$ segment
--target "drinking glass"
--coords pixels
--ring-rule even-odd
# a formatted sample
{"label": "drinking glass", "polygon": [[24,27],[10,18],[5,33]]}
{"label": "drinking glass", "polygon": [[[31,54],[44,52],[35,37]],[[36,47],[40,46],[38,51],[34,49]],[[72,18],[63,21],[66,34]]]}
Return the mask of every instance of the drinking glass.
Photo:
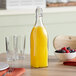
{"label": "drinking glass", "polygon": [[18,36],[18,51],[19,59],[24,59],[25,57],[25,47],[26,37],[24,36]]}
{"label": "drinking glass", "polygon": [[5,37],[6,47],[7,57],[7,61],[13,61],[21,59],[24,59],[25,57],[25,45],[26,37],[24,36],[16,36],[18,35],[14,36]]}
{"label": "drinking glass", "polygon": [[48,3],[57,3],[57,0],[47,0]]}
{"label": "drinking glass", "polygon": [[68,0],[58,0],[58,2],[63,3],[68,3],[70,1]]}
{"label": "drinking glass", "polygon": [[17,36],[8,36],[10,37],[5,37],[6,48],[7,60],[8,61],[14,61],[18,59],[18,40]]}

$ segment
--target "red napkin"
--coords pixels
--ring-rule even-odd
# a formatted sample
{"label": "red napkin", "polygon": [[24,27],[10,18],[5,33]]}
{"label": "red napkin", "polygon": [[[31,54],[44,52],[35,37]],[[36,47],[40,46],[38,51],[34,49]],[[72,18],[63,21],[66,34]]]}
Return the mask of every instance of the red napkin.
{"label": "red napkin", "polygon": [[[25,72],[25,68],[14,68],[13,72],[12,72],[8,74],[5,75],[7,76],[20,76]],[[3,71],[0,71],[0,76],[1,76],[8,71],[9,68]]]}
{"label": "red napkin", "polygon": [[73,60],[63,62],[64,65],[76,66],[76,58],[72,59]]}

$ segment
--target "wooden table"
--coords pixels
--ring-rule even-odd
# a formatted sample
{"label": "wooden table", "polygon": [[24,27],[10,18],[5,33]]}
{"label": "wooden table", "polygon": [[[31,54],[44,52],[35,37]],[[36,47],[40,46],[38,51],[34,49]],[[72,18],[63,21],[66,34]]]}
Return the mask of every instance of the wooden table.
{"label": "wooden table", "polygon": [[47,7],[58,7],[71,6],[76,6],[76,1],[69,1],[71,2],[63,3],[47,3]]}
{"label": "wooden table", "polygon": [[[76,74],[76,66],[64,66],[61,61],[60,63],[55,57],[51,56],[49,56],[49,66],[46,68],[41,68],[35,69],[37,68],[31,68],[30,65],[30,56],[27,56],[26,54],[25,58],[26,56],[25,60],[21,60],[14,62],[13,61],[14,67],[25,67],[26,68],[26,72],[21,76],[75,76]],[[4,54],[0,54],[0,62],[6,62],[6,55]]]}

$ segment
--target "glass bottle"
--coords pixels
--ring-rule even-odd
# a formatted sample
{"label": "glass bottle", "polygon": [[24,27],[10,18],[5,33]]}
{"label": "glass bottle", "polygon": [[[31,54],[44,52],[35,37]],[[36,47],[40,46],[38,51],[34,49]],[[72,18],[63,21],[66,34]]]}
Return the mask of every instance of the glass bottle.
{"label": "glass bottle", "polygon": [[48,65],[48,45],[47,47],[48,43],[47,32],[44,26],[43,25],[42,19],[43,15],[43,12],[41,8],[37,8],[36,11],[36,19],[35,26],[33,28],[31,32],[30,41],[30,51],[31,63],[31,67],[39,68],[42,67],[47,67]]}

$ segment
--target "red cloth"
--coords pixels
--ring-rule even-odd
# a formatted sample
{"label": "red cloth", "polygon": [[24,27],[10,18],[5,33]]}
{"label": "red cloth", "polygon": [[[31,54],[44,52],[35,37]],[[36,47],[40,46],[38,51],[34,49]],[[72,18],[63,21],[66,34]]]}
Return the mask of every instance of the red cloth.
{"label": "red cloth", "polygon": [[64,65],[76,66],[76,58],[72,59],[73,60],[63,62]]}
{"label": "red cloth", "polygon": [[[7,72],[6,76],[20,76],[25,72],[25,68],[14,68],[14,71],[8,74]],[[0,76],[1,76],[9,70],[7,68],[6,70],[0,71]]]}

